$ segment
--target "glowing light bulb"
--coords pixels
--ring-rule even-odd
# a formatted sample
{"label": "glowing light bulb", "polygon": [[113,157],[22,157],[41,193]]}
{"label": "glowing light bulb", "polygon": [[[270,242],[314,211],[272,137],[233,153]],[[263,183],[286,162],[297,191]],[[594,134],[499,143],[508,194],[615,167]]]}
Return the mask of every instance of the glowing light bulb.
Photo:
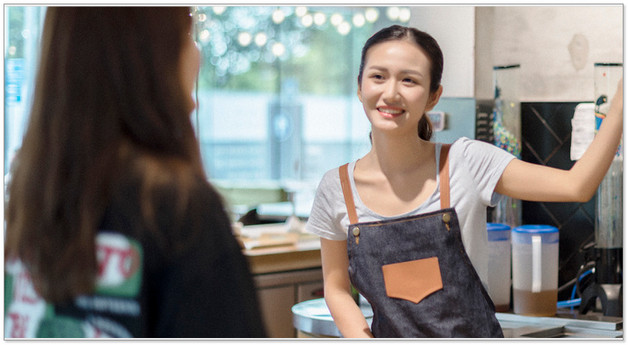
{"label": "glowing light bulb", "polygon": [[212,8],[213,12],[217,15],[220,15],[224,13],[226,11],[226,7],[224,6],[215,6]]}
{"label": "glowing light bulb", "polygon": [[276,9],[272,14],[272,21],[276,24],[280,24],[285,18],[285,13],[280,9]]}
{"label": "glowing light bulb", "polygon": [[318,26],[319,26],[323,25],[326,21],[326,19],[327,19],[325,14],[319,12],[314,15],[314,23]]}
{"label": "glowing light bulb", "polygon": [[341,24],[344,20],[341,14],[336,13],[331,16],[330,21],[332,25],[337,26]]}
{"label": "glowing light bulb", "polygon": [[411,16],[411,12],[410,9],[406,8],[401,8],[399,11],[399,21],[404,22],[404,23],[409,21]]}
{"label": "glowing light bulb", "polygon": [[379,11],[377,9],[373,8],[367,8],[365,12],[365,18],[369,23],[373,23],[374,22],[378,19],[379,15]]}
{"label": "glowing light bulb", "polygon": [[286,50],[284,45],[282,44],[283,43],[278,42],[274,43],[271,49],[273,54],[274,55],[278,57],[283,55],[284,54]]}
{"label": "glowing light bulb", "polygon": [[210,39],[210,32],[206,29],[204,30],[202,30],[199,34],[199,40],[204,43],[207,43]]}
{"label": "glowing light bulb", "polygon": [[358,13],[353,16],[353,21],[352,19],[353,24],[357,27],[361,27],[365,24],[366,20],[363,14],[359,13]]}
{"label": "glowing light bulb", "polygon": [[296,7],[295,12],[295,14],[299,17],[301,17],[305,15],[308,11],[307,7],[303,6],[298,6],[300,7]]}
{"label": "glowing light bulb", "polygon": [[337,28],[338,32],[342,35],[346,35],[350,32],[351,28],[351,26],[348,22],[344,21],[343,22],[339,24]]}
{"label": "glowing light bulb", "polygon": [[309,14],[305,14],[301,19],[301,23],[306,27],[310,27],[313,23],[313,16]]}
{"label": "glowing light bulb", "polygon": [[261,47],[267,43],[267,36],[265,33],[261,32],[256,34],[254,40],[256,45]]}
{"label": "glowing light bulb", "polygon": [[241,46],[245,47],[249,45],[252,41],[253,38],[252,37],[250,33],[246,32],[240,32],[238,36],[238,41]]}
{"label": "glowing light bulb", "polygon": [[399,8],[397,7],[389,7],[387,10],[387,16],[390,20],[395,21],[399,18]]}

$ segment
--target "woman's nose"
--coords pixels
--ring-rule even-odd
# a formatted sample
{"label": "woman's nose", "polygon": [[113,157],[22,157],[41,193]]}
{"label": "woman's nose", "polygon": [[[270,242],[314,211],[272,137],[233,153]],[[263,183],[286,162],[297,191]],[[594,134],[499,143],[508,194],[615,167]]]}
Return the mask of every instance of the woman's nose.
{"label": "woman's nose", "polygon": [[394,101],[399,99],[399,97],[400,97],[397,83],[393,80],[389,80],[386,84],[383,92],[383,96],[384,100],[390,101]]}

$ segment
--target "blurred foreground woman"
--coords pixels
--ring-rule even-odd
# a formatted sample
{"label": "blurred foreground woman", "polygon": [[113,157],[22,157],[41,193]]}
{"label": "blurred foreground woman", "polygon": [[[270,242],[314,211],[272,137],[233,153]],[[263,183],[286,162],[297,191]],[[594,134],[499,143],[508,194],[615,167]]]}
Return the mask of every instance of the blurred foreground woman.
{"label": "blurred foreground woman", "polygon": [[47,9],[43,35],[41,57],[29,126],[13,165],[6,215],[5,268],[5,337],[196,337],[263,337],[264,333],[253,284],[246,262],[234,237],[220,197],[207,181],[202,167],[199,148],[189,116],[195,106],[192,93],[200,62],[199,52],[191,36],[192,20],[189,8],[93,7],[63,7]]}

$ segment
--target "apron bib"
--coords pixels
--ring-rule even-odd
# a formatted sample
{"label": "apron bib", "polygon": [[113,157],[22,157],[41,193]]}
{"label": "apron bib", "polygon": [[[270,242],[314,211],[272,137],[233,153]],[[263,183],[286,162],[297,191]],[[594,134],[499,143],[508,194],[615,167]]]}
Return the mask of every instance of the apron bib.
{"label": "apron bib", "polygon": [[369,302],[373,310],[371,330],[375,337],[413,338],[426,337],[482,338],[503,337],[502,330],[495,316],[495,308],[463,247],[456,211],[449,206],[449,183],[448,146],[442,145],[440,159],[440,178],[441,210],[418,215],[381,221],[358,223],[348,175],[348,164],[340,168],[341,183],[350,221],[347,242],[350,281],[353,285]]}

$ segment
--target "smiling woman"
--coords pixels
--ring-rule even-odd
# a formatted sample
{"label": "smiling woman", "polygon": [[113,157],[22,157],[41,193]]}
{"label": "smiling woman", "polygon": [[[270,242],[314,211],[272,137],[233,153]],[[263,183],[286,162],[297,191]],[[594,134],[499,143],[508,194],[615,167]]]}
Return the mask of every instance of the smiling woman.
{"label": "smiling woman", "polygon": [[[421,119],[425,126],[431,126],[424,115],[434,107],[439,99],[442,87],[437,88],[437,92],[430,94],[430,78],[431,62],[421,49],[409,42],[399,44],[395,42],[385,42],[377,45],[370,50],[364,66],[364,73],[365,77],[359,78],[358,97],[362,104],[375,134],[379,132],[375,129],[385,129],[384,126],[391,126],[391,130],[410,131],[414,134]],[[430,129],[423,130],[429,133]]]}
{"label": "smiling woman", "polygon": [[[318,187],[306,229],[320,236],[326,302],[337,326],[344,337],[504,337],[495,315],[495,307],[486,290],[488,270],[488,243],[486,229],[486,209],[498,200],[499,194],[532,201],[585,201],[591,198],[609,166],[617,149],[622,133],[623,94],[621,81],[610,107],[611,119],[606,117],[598,134],[585,155],[571,170],[562,170],[523,162],[510,153],[490,144],[462,137],[450,145],[431,141],[422,135],[421,119],[430,124],[426,112],[434,107],[441,95],[442,54],[436,41],[426,33],[410,27],[391,26],[380,31],[367,40],[362,51],[358,95],[372,128],[372,148],[365,156],[327,171]],[[370,328],[352,296],[352,286],[371,303],[374,313]]]}
{"label": "smiling woman", "polygon": [[[387,45],[376,50],[378,54],[385,54],[389,56],[378,56],[377,63],[386,63],[387,67],[369,66],[373,70],[370,77],[377,84],[395,88],[384,91],[393,93],[387,97],[398,97],[398,89],[394,81],[401,82],[407,89],[411,88],[417,93],[416,89],[428,91],[430,95],[429,104],[422,102],[426,104],[420,115],[432,109],[437,104],[443,89],[440,84],[443,68],[443,55],[437,43],[432,38],[417,30],[411,34],[400,26],[391,31],[385,37],[381,31],[370,38],[362,49],[362,55],[358,78],[358,96],[365,107],[362,97],[362,86],[366,67],[368,61],[366,53],[376,43],[399,40],[407,38],[409,45],[412,39],[421,42],[420,46],[413,45],[409,50],[400,49],[398,45]],[[419,122],[418,129],[420,138],[430,141],[432,133],[431,124],[426,116],[419,116]],[[392,82],[385,83],[385,77],[394,78]],[[397,57],[399,50],[407,55]],[[415,58],[422,63],[414,65]],[[392,64],[393,59],[403,60]],[[387,72],[386,76],[377,72]],[[398,74],[391,75],[393,70]]]}

